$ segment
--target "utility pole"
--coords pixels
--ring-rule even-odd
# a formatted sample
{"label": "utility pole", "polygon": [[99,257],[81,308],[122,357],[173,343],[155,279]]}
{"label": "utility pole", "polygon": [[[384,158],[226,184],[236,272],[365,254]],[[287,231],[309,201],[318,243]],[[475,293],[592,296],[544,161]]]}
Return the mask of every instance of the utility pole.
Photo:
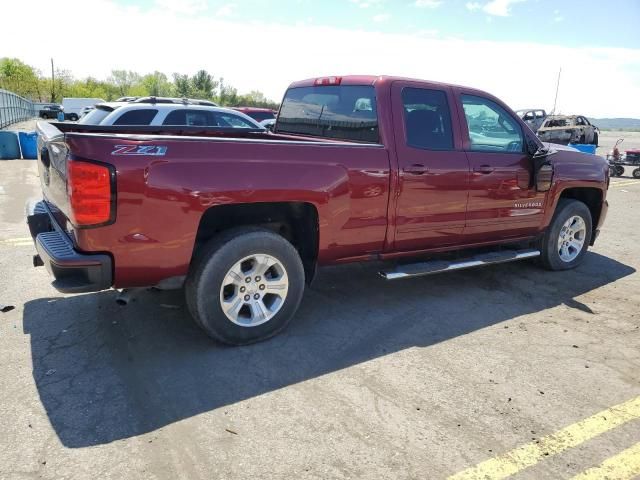
{"label": "utility pole", "polygon": [[54,69],[54,65],[53,58],[51,58],[51,103],[54,103],[55,99],[55,86]]}
{"label": "utility pole", "polygon": [[556,93],[555,94],[554,103],[553,107],[552,114],[555,114],[558,94],[560,81],[561,71],[562,71],[561,67],[560,67],[557,79]]}

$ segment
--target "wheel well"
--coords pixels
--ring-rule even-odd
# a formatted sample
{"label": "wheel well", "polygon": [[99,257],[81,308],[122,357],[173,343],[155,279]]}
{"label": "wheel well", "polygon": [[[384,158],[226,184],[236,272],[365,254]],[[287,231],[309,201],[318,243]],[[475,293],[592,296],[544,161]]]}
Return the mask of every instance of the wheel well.
{"label": "wheel well", "polygon": [[318,252],[318,241],[319,233],[318,214],[314,205],[302,202],[265,202],[263,203],[251,203],[214,206],[205,211],[199,223],[192,259],[196,257],[198,252],[211,238],[225,230],[242,226],[259,226],[270,230],[281,235],[294,245],[298,251],[303,263],[307,282],[311,282],[315,273],[316,263]]}
{"label": "wheel well", "polygon": [[592,228],[595,229],[598,224],[599,218],[601,212],[603,195],[601,190],[596,188],[582,187],[570,188],[562,191],[560,198],[565,198],[578,200],[587,205],[590,211],[592,219]]}

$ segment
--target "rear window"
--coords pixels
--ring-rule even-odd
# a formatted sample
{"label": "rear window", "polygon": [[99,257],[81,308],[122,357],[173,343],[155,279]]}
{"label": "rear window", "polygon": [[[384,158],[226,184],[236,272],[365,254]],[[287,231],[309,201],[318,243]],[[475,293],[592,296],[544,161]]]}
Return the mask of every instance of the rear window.
{"label": "rear window", "polygon": [[78,123],[80,124],[97,125],[109,115],[113,110],[109,109],[95,108],[87,113],[87,114],[81,117]]}
{"label": "rear window", "polygon": [[124,113],[114,122],[114,125],[150,125],[153,119],[157,113],[157,109],[140,109],[138,110],[131,110]]}
{"label": "rear window", "polygon": [[293,88],[288,90],[283,101],[276,126],[279,133],[289,133],[374,143],[379,142],[379,136],[374,86],[314,86]]}

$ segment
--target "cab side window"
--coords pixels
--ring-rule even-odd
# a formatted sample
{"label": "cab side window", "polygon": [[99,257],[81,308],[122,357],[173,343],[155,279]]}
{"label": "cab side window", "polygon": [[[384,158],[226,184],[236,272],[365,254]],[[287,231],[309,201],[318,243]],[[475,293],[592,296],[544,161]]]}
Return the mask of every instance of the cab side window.
{"label": "cab side window", "polygon": [[450,111],[445,91],[416,88],[403,88],[402,95],[407,145],[415,148],[429,150],[453,150],[453,138]]}
{"label": "cab side window", "polygon": [[469,132],[470,146],[470,151],[493,152],[523,152],[523,134],[519,124],[501,107],[491,100],[477,96],[463,94],[461,97]]}

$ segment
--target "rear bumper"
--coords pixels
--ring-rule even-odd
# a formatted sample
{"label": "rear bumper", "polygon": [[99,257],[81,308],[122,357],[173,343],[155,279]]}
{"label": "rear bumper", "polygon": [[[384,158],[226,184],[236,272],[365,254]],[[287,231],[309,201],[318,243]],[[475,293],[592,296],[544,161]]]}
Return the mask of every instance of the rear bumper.
{"label": "rear bumper", "polygon": [[27,223],[41,263],[34,259],[34,265],[44,264],[49,273],[54,277],[52,284],[58,291],[65,293],[82,293],[99,291],[110,288],[112,284],[112,261],[110,256],[105,254],[87,254],[76,251],[69,237],[60,228],[44,203],[45,202],[27,203],[26,213]]}

